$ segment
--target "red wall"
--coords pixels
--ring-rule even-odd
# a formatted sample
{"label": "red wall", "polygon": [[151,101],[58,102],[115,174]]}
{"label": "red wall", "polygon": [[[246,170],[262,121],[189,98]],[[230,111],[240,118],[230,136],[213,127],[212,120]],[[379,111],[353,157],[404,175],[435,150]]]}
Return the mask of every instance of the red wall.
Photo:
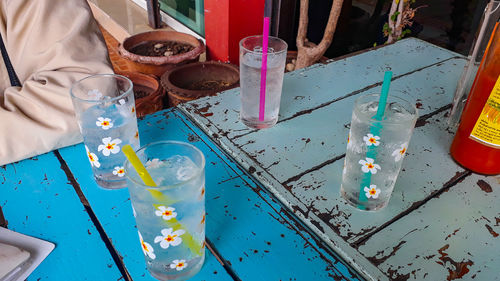
{"label": "red wall", "polygon": [[246,36],[261,34],[262,32],[264,5],[264,0],[204,0],[205,24],[205,35],[208,59],[238,64],[239,58],[239,41]]}

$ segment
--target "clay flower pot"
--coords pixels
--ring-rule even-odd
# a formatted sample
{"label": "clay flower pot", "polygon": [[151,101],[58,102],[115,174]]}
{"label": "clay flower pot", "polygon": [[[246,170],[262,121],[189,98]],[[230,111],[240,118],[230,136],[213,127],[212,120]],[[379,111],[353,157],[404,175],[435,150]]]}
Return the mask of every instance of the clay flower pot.
{"label": "clay flower pot", "polygon": [[[202,41],[188,34],[172,31],[163,31],[159,30],[155,31],[140,33],[126,38],[123,43],[119,45],[119,53],[127,62],[130,72],[139,72],[147,74],[151,74],[159,77],[167,70],[181,64],[198,61],[200,54],[205,51],[205,46]],[[137,46],[148,41],[171,41],[191,45],[193,50],[175,55],[163,56],[149,56],[139,55],[131,52],[132,49]]]}
{"label": "clay flower pot", "polygon": [[167,90],[170,106],[176,106],[181,103],[197,99],[202,97],[214,95],[220,92],[239,86],[239,71],[238,67],[234,65],[210,61],[212,62],[202,62],[183,65],[167,71],[161,78],[161,85]]}
{"label": "clay flower pot", "polygon": [[123,72],[118,74],[120,74],[128,78],[132,81],[133,85],[135,99],[136,109],[136,113],[137,117],[141,117],[155,112],[163,109],[164,104],[163,101],[165,94],[164,90],[160,86],[158,79],[154,76],[136,72]]}

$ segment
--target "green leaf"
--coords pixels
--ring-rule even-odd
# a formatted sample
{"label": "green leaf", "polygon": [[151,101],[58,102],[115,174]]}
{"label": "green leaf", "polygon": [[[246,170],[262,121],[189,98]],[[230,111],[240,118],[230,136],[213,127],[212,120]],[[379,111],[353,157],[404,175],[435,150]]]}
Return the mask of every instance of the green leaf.
{"label": "green leaf", "polygon": [[406,29],[402,31],[401,37],[403,37],[409,34],[411,34],[411,30],[410,29]]}
{"label": "green leaf", "polygon": [[401,13],[398,11],[397,11],[393,14],[392,14],[390,18],[392,21],[396,21],[397,20],[397,16]]}
{"label": "green leaf", "polygon": [[391,28],[390,29],[388,23],[385,23],[383,27],[383,32],[389,32],[390,33],[392,31]]}

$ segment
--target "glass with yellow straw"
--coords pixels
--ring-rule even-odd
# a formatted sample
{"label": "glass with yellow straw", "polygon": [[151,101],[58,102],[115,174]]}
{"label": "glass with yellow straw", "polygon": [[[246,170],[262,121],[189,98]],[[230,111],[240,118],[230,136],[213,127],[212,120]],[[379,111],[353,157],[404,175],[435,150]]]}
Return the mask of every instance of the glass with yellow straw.
{"label": "glass with yellow straw", "polygon": [[142,250],[145,256],[147,268],[151,275],[160,280],[186,280],[198,273],[203,264],[205,256],[205,179],[204,175],[205,159],[203,153],[195,147],[187,143],[172,141],[162,141],[149,144],[134,152],[131,146],[124,146],[122,150],[127,157],[124,166]]}

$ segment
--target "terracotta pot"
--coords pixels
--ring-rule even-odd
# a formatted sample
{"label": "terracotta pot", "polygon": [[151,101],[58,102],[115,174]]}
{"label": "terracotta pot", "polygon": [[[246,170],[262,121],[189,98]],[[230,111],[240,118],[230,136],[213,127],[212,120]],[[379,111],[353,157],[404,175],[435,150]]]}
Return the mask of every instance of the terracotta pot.
{"label": "terracotta pot", "polygon": [[[119,53],[127,62],[130,71],[134,72],[138,72],[155,75],[159,77],[167,70],[176,66],[191,62],[199,61],[199,57],[205,50],[205,46],[202,41],[188,34],[172,31],[163,31],[159,30],[155,31],[140,33],[126,38],[123,43],[119,45]],[[146,41],[172,41],[191,45],[195,48],[188,52],[170,56],[144,56],[135,54],[130,52],[132,48]]]}
{"label": "terracotta pot", "polygon": [[[181,103],[197,99],[202,97],[214,95],[219,92],[234,88],[239,86],[239,71],[238,67],[234,65],[210,61],[212,62],[202,62],[183,65],[167,71],[161,78],[161,84],[166,89],[171,107],[172,106],[176,106]],[[219,87],[218,89],[204,89],[200,90],[192,89],[194,85],[208,84],[211,81],[222,81],[227,84]]]}
{"label": "terracotta pot", "polygon": [[132,81],[134,89],[135,100],[136,108],[136,113],[137,117],[141,117],[155,112],[163,109],[164,105],[163,101],[165,93],[159,82],[157,78],[151,75],[135,72],[122,72],[118,74],[120,74],[127,77]]}

